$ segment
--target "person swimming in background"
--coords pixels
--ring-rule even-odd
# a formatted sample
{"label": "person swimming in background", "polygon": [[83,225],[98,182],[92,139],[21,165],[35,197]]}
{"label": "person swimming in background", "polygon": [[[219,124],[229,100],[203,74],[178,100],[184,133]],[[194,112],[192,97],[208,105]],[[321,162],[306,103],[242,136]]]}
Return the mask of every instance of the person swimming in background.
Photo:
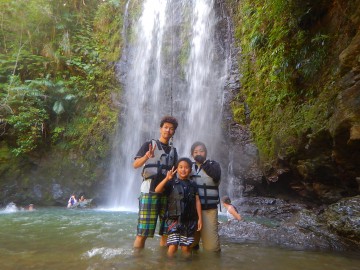
{"label": "person swimming in background", "polygon": [[77,200],[74,194],[72,194],[68,201],[68,205],[67,206],[68,208],[72,206],[76,203],[77,203]]}
{"label": "person swimming in background", "polygon": [[231,199],[228,197],[230,196],[223,196],[221,200],[223,205],[227,210],[227,215],[228,221],[235,220],[241,221],[242,219],[242,218],[238,212],[236,208],[236,207],[231,204]]}

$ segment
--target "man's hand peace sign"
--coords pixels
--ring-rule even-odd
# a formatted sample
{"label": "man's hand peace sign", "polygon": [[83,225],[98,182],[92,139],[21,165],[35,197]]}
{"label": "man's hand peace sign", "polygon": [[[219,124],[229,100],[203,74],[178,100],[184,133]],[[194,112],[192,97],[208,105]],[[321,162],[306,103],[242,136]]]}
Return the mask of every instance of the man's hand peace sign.
{"label": "man's hand peace sign", "polygon": [[156,148],[156,144],[155,143],[154,148],[150,142],[149,146],[149,150],[146,152],[145,156],[146,154],[147,158],[151,158],[155,156],[154,153],[154,152]]}

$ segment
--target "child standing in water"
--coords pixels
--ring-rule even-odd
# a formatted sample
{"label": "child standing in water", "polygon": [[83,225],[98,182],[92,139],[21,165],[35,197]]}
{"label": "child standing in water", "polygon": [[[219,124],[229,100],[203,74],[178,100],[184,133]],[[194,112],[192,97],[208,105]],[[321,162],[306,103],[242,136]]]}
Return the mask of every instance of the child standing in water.
{"label": "child standing in water", "polygon": [[[168,207],[167,214],[168,236],[167,240],[168,252],[168,256],[172,258],[180,246],[183,254],[187,256],[190,255],[190,247],[194,240],[194,235],[196,231],[200,231],[202,226],[201,205],[196,185],[189,177],[192,170],[192,163],[190,159],[186,158],[180,158],[175,169],[175,168],[167,172],[165,179],[156,187],[155,192],[161,193],[164,192],[168,197]],[[177,175],[173,180],[173,176],[177,171]]]}

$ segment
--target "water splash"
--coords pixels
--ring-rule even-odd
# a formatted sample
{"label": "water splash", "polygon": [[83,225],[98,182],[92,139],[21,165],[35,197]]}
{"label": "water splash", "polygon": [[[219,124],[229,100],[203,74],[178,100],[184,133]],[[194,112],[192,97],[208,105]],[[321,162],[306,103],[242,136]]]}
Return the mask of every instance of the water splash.
{"label": "water splash", "polygon": [[110,207],[124,207],[130,209],[136,208],[141,181],[141,169],[133,170],[132,163],[136,152],[146,140],[159,138],[159,125],[161,117],[171,114],[179,120],[179,126],[174,137],[174,144],[180,156],[190,156],[190,145],[195,141],[199,140],[203,141],[208,145],[210,158],[213,150],[217,147],[220,141],[220,127],[222,104],[222,93],[227,70],[226,58],[216,46],[215,29],[217,19],[214,9],[214,0],[199,0],[195,1],[187,0],[147,0],[143,3],[141,16],[133,24],[132,34],[134,38],[129,40],[123,52],[127,56],[123,56],[119,71],[124,76],[119,76],[124,88],[122,112],[120,125],[116,136],[110,176],[112,183],[110,198]]}
{"label": "water splash", "polygon": [[19,211],[19,210],[15,203],[11,202],[8,204],[7,204],[5,208],[1,211],[0,212],[3,213],[14,213]]}
{"label": "water splash", "polygon": [[113,249],[115,248],[108,248],[103,247],[99,248],[94,248],[90,250],[83,254],[83,257],[86,259],[91,258],[95,256],[99,256],[103,259],[109,259],[122,255],[130,255],[132,254],[132,250],[131,249],[127,250],[128,249],[119,248]]}

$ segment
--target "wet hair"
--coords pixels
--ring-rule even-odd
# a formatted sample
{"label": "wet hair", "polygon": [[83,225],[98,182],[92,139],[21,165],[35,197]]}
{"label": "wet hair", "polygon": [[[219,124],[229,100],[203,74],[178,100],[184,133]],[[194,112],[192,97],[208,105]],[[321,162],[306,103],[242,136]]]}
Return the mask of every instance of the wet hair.
{"label": "wet hair", "polygon": [[183,157],[179,159],[176,164],[176,169],[181,161],[186,161],[184,162],[188,163],[189,167],[192,168],[192,165],[193,163],[189,158]]}
{"label": "wet hair", "polygon": [[178,122],[176,118],[171,116],[166,116],[162,118],[160,123],[160,127],[161,127],[165,124],[163,123],[169,123],[173,124],[175,130],[176,130],[178,126]]}
{"label": "wet hair", "polygon": [[193,143],[191,147],[191,155],[192,155],[196,147],[201,146],[204,148],[206,156],[207,154],[207,149],[204,143],[199,141],[198,141],[194,143]]}
{"label": "wet hair", "polygon": [[223,196],[221,200],[223,200],[221,201],[227,204],[231,204],[231,200],[229,196]]}

